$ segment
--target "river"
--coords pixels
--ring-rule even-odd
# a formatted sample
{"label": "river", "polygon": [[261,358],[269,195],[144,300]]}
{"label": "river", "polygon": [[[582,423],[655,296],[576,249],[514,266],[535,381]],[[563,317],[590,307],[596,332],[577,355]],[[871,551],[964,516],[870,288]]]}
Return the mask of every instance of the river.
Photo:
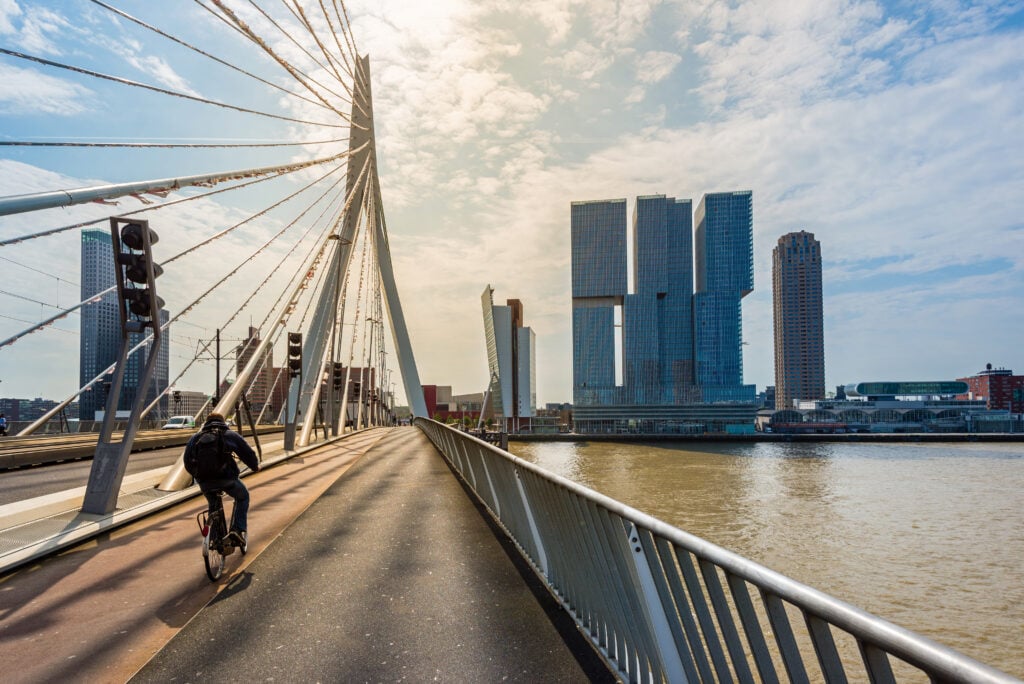
{"label": "river", "polygon": [[512,442],[508,448],[516,455],[897,624],[924,635],[1020,678],[1024,673],[1024,444],[996,443],[680,443]]}

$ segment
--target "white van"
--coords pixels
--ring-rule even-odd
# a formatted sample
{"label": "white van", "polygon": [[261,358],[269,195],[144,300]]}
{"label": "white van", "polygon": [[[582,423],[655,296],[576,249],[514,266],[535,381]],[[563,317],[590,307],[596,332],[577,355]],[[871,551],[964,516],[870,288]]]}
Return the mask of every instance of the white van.
{"label": "white van", "polygon": [[162,427],[162,429],[195,429],[195,424],[192,416],[185,415],[183,416],[172,416]]}

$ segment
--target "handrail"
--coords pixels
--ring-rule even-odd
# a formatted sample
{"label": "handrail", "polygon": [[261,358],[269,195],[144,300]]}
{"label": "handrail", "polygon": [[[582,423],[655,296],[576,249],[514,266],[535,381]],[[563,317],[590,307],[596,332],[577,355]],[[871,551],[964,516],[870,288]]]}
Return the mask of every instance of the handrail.
{"label": "handrail", "polygon": [[416,418],[415,422],[516,543],[530,564],[608,663],[625,681],[780,681],[853,681],[896,682],[896,672],[912,667],[935,682],[1016,682],[1020,680],[931,640],[871,614],[508,453],[470,435],[428,419]]}

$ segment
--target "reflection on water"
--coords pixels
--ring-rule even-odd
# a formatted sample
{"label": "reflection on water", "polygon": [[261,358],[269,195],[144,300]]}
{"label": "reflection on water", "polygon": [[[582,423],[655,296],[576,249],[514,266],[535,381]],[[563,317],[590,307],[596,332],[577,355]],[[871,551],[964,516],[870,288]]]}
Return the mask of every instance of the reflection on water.
{"label": "reflection on water", "polygon": [[679,443],[623,444],[600,442],[510,443],[510,450],[519,456],[685,530],[1017,676],[1024,677],[1024,520],[1024,444]]}

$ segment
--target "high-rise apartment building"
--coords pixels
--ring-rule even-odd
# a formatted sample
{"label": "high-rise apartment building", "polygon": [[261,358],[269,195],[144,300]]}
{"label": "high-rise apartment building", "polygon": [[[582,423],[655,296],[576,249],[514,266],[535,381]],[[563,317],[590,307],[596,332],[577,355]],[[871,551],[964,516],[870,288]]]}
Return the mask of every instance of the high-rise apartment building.
{"label": "high-rise apartment building", "polygon": [[[696,229],[692,201],[659,195],[638,197],[634,208],[631,262],[627,256],[626,199],[571,203],[574,405],[577,427],[587,431],[651,430],[664,431],[712,431],[753,419],[723,405],[754,403],[754,386],[742,384],[740,300],[752,290],[752,221],[751,192],[708,194],[699,204]],[[668,410],[664,407],[703,406],[694,410]],[[711,410],[707,404],[723,404],[721,411]]]}
{"label": "high-rise apartment building", "polygon": [[753,258],[752,193],[748,191],[707,193],[698,204],[695,214],[695,237],[694,354],[696,383],[700,386],[703,401],[754,401],[755,386],[742,384],[742,321],[741,300],[753,290]]}
{"label": "high-rise apartment building", "polygon": [[[105,295],[99,301],[81,309],[80,338],[80,386],[84,386],[117,361],[120,353],[121,329],[116,290]],[[80,289],[82,301],[86,300],[116,285],[116,276],[110,232],[103,230],[82,230],[81,234]],[[149,348],[145,347],[129,357],[118,403],[118,410],[130,410],[134,401],[141,374],[146,365]],[[147,390],[147,404],[167,388],[169,377],[169,353],[170,327],[164,329],[164,335],[153,377]],[[94,420],[96,411],[105,409],[107,383],[101,381],[80,396],[80,416],[82,420]],[[168,416],[169,398],[165,393],[153,416]],[[130,333],[129,338],[130,348],[136,346],[146,337],[146,333]],[[160,325],[167,323],[170,314],[162,309],[159,315]]]}
{"label": "high-rise apartment building", "polygon": [[536,349],[535,334],[531,328],[523,326],[523,307],[521,301],[516,299],[507,300],[506,305],[494,305],[492,289],[488,284],[481,297],[485,337],[488,354],[488,369],[491,403],[495,417],[503,419],[515,430],[517,419],[534,417],[536,410]]}
{"label": "high-rise apartment building", "polygon": [[622,308],[627,289],[627,246],[626,199],[574,202],[571,206],[571,256],[574,404],[605,405],[618,404],[623,402],[621,351],[622,339]]}
{"label": "high-rise apartment building", "polygon": [[625,296],[623,315],[623,361],[626,404],[674,404],[699,402],[694,386],[692,302],[693,298],[692,249],[692,200],[661,196],[637,197],[634,211],[633,254],[634,292]]}
{"label": "high-rise apartment building", "polygon": [[795,400],[813,401],[825,398],[825,378],[822,283],[822,268],[820,244],[811,232],[801,231],[782,235],[773,251],[773,310],[775,369],[775,409],[793,408]]}

